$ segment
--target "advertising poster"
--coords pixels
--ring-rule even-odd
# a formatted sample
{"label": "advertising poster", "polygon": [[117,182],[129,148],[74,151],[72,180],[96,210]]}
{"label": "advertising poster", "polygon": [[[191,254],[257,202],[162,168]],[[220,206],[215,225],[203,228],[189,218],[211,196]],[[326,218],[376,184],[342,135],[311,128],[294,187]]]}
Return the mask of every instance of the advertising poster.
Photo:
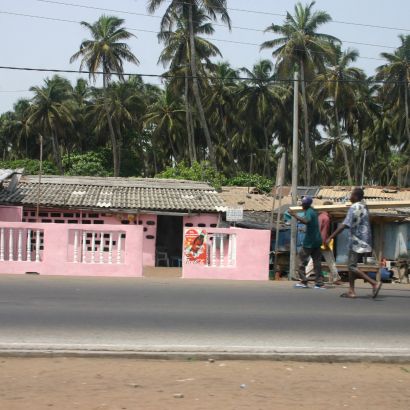
{"label": "advertising poster", "polygon": [[185,230],[184,241],[184,253],[185,263],[190,264],[196,264],[205,265],[207,260],[207,254],[206,231],[199,228],[190,228]]}

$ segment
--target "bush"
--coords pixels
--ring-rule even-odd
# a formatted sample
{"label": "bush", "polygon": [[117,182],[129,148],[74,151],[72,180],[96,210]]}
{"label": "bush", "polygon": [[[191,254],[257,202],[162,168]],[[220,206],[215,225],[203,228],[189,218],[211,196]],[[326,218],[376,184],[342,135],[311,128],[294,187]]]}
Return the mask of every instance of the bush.
{"label": "bush", "polygon": [[261,191],[266,193],[270,193],[273,186],[274,186],[274,182],[270,179],[260,175],[256,174],[243,173],[239,173],[238,175],[227,180],[227,185],[232,186],[250,186],[255,187]]}
{"label": "bush", "polygon": [[[32,159],[20,159],[22,160],[4,161],[0,161],[0,168],[7,169],[11,169],[24,168],[24,174],[29,175],[38,175],[40,167],[40,161]],[[45,160],[42,165],[42,174],[49,175],[55,175],[59,174],[59,173],[56,167],[51,161]]]}
{"label": "bush", "polygon": [[207,182],[217,189],[226,183],[226,177],[222,174],[216,171],[208,162],[204,161],[200,163],[196,162],[190,167],[183,162],[179,163],[174,167],[169,167],[162,172],[155,176],[159,178],[174,179],[181,179],[197,181],[202,181]]}
{"label": "bush", "polygon": [[270,193],[273,186],[274,182],[268,178],[256,174],[240,173],[236,176],[231,178],[228,178],[210,166],[208,162],[194,163],[192,167],[187,166],[183,161],[174,167],[168,167],[166,170],[155,176],[159,178],[176,179],[182,179],[207,182],[217,189],[224,185],[231,186],[251,186],[256,188],[263,192]]}
{"label": "bush", "polygon": [[107,159],[107,154],[104,149],[99,151],[92,151],[81,154],[75,154],[68,157],[66,154],[63,158],[63,164],[65,171],[65,175],[74,176],[98,176],[103,177],[112,175],[112,171],[109,162],[109,152]]}

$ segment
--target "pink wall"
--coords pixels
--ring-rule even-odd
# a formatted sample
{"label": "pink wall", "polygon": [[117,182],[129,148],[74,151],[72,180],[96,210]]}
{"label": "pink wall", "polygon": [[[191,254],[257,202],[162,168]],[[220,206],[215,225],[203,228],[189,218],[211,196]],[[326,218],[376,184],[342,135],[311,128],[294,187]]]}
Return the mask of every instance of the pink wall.
{"label": "pink wall", "polygon": [[[143,227],[143,266],[155,266],[156,243],[157,229],[157,215],[153,214],[127,214],[98,211],[59,209],[49,209],[45,208],[40,210],[40,222],[72,225],[81,224],[96,226],[106,225],[139,226]],[[183,217],[183,225],[190,224],[197,226],[205,225],[207,228],[216,226],[218,222],[218,214],[208,214],[197,214]],[[25,208],[23,214],[23,222],[36,222],[35,218],[36,212],[34,208]],[[178,240],[183,240],[183,237]]]}
{"label": "pink wall", "polygon": [[[229,229],[219,229],[213,228],[208,230],[209,233],[226,234],[236,234],[236,259],[232,266],[226,266],[227,252],[227,242],[224,243],[224,250],[225,266],[209,266],[202,265],[188,264],[183,261],[183,278],[198,279],[216,279],[239,280],[269,280],[269,261],[270,239],[270,231],[266,230],[254,230],[233,228]],[[217,265],[221,262],[217,255]],[[208,249],[209,254],[212,249]]]}
{"label": "pink wall", "polygon": [[21,222],[23,213],[23,208],[18,206],[0,206],[0,221]]}
{"label": "pink wall", "polygon": [[[0,261],[0,273],[11,274],[23,274],[27,272],[36,272],[46,275],[103,276],[142,277],[142,240],[143,230],[141,226],[120,226],[116,225],[92,226],[75,226],[67,224],[41,223],[32,224],[24,223],[0,222],[0,227],[5,229],[5,240],[9,237],[9,228],[13,228],[14,235],[13,260]],[[117,264],[115,256],[110,265],[107,260],[107,253],[104,254],[105,263],[99,263],[99,254],[97,250],[95,263],[73,263],[73,230],[92,232],[98,234],[109,233],[126,235],[122,242],[122,252],[121,263]],[[40,263],[27,261],[26,253],[27,245],[25,240],[27,229],[44,231]],[[17,243],[19,230],[23,231],[22,251],[23,261],[17,261],[18,257]],[[9,259],[8,240],[4,241],[4,247],[5,259]],[[35,252],[30,252],[33,261],[35,258]],[[78,246],[81,252],[81,245],[79,241]],[[79,232],[79,239],[83,235]]]}
{"label": "pink wall", "polygon": [[[137,226],[142,226],[143,230],[143,262],[144,266],[155,266],[155,244],[157,220],[157,216],[152,214],[127,214],[107,212],[99,211],[101,212],[83,210],[57,209],[40,209],[40,222],[47,223],[68,224],[72,225],[81,224],[96,226],[107,225]],[[23,214],[23,222],[36,222],[35,217],[36,213],[35,209],[25,208]]]}
{"label": "pink wall", "polygon": [[215,228],[217,227],[218,219],[218,215],[220,214],[201,214],[197,215],[184,216],[183,221],[184,227],[187,227],[187,224],[192,224],[193,227],[201,227],[202,225],[206,225],[203,227],[210,227]]}

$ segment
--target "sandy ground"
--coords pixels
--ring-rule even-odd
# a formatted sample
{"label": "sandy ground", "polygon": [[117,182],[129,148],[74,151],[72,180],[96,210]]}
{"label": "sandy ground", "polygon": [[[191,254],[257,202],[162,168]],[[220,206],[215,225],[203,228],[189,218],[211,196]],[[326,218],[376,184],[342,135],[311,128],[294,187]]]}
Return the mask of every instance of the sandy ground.
{"label": "sandy ground", "polygon": [[410,398],[410,365],[366,364],[339,363],[329,364],[286,362],[248,361],[156,361],[127,359],[37,358],[0,358],[0,410],[78,409],[136,409],[149,410],[176,409],[193,410],[208,409],[217,410],[306,409],[408,409]]}

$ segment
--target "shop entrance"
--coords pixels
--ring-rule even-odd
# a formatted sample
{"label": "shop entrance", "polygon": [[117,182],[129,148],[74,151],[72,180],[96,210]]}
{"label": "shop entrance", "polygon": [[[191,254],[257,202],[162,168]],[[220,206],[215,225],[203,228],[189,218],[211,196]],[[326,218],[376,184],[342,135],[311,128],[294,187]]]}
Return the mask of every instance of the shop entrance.
{"label": "shop entrance", "polygon": [[156,249],[156,266],[169,267],[182,267],[183,226],[183,217],[179,216],[158,215],[157,224]]}

